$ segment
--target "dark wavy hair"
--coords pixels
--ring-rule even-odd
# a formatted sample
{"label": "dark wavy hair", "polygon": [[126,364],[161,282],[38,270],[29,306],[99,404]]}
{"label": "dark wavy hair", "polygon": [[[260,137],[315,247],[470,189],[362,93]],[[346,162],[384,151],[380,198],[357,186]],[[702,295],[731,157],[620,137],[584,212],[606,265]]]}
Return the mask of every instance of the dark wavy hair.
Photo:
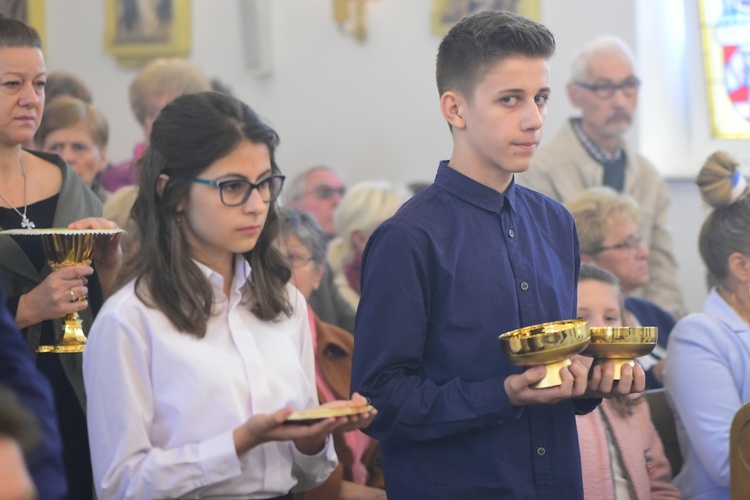
{"label": "dark wavy hair", "polygon": [[42,41],[37,31],[20,20],[8,17],[0,13],[0,47],[32,47],[42,49]]}
{"label": "dark wavy hair", "polygon": [[[140,246],[125,262],[119,277],[119,287],[134,279],[136,294],[146,304],[162,311],[178,330],[204,337],[214,298],[212,289],[206,278],[192,260],[188,244],[179,221],[177,207],[186,197],[195,179],[214,162],[232,152],[242,140],[267,145],[270,155],[273,174],[281,173],[275,161],[275,152],[279,139],[275,131],[263,122],[251,108],[234,97],[214,92],[202,92],[180,96],[163,109],[154,123],[148,147],[142,162],[139,180],[139,192],[131,213]],[[286,260],[273,243],[279,232],[279,219],[275,200],[270,204],[267,220],[255,247],[244,255],[253,269],[248,281],[250,289],[249,307],[256,316],[264,320],[275,320],[282,313],[291,316],[292,310],[285,287],[292,274]],[[162,173],[169,177],[159,196],[156,186]]]}

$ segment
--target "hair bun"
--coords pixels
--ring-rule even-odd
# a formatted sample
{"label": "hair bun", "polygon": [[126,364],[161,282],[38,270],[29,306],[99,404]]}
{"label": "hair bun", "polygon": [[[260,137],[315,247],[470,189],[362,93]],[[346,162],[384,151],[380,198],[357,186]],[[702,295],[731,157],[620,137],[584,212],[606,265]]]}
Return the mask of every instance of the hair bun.
{"label": "hair bun", "polygon": [[747,183],[739,168],[738,164],[728,153],[717,151],[707,158],[696,180],[703,200],[715,208],[724,207],[744,197],[747,192]]}

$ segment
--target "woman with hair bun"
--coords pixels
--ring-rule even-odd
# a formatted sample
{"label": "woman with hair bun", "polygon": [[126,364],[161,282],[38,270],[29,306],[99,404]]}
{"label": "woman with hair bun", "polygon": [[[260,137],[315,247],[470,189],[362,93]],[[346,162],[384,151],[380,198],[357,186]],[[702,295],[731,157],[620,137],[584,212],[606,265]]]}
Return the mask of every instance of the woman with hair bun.
{"label": "woman with hair bun", "polygon": [[740,407],[750,401],[750,198],[747,194],[747,185],[734,160],[727,153],[716,152],[707,159],[697,179],[702,198],[714,208],[702,226],[699,238],[700,253],[716,285],[712,287],[701,313],[692,314],[680,320],[670,334],[665,372],[665,385],[670,394],[677,419],[680,444],[685,463],[674,481],[685,499],[729,499],[730,466],[729,461],[729,437],[732,420]]}

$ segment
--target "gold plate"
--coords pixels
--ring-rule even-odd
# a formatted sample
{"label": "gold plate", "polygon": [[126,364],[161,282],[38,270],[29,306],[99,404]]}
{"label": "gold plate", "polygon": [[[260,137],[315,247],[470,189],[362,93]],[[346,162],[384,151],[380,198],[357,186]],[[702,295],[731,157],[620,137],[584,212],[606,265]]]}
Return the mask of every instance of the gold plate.
{"label": "gold plate", "polygon": [[290,423],[301,424],[311,423],[333,417],[338,417],[355,415],[365,413],[374,410],[374,406],[368,405],[366,406],[349,406],[332,408],[324,407],[318,407],[294,412],[287,418],[286,422]]}
{"label": "gold plate", "polygon": [[79,229],[57,228],[42,228],[40,229],[9,229],[0,231],[0,234],[15,235],[26,235],[30,236],[35,235],[61,234],[66,235],[83,235],[87,234],[102,235],[109,235],[113,234],[124,233],[125,231],[119,228],[115,229]]}

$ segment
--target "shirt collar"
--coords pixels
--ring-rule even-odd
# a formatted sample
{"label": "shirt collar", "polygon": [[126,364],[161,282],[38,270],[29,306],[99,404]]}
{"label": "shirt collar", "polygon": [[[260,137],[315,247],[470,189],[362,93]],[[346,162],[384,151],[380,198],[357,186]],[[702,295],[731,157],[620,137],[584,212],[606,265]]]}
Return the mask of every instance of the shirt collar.
{"label": "shirt collar", "polygon": [[512,211],[515,204],[516,188],[515,177],[505,193],[499,193],[495,190],[472,179],[452,168],[448,164],[448,160],[442,160],[435,178],[435,184],[450,194],[466,202],[488,211],[500,213],[506,201]]}
{"label": "shirt collar", "polygon": [[591,156],[597,161],[602,164],[607,164],[619,161],[622,157],[623,153],[623,149],[620,145],[613,154],[611,154],[601,148],[591,139],[587,136],[583,129],[581,118],[572,118],[570,122],[573,130],[581,143]]}
{"label": "shirt collar", "polygon": [[731,331],[738,332],[747,331],[750,326],[718,292],[715,286],[710,292],[704,306],[704,312],[718,321],[725,323]]}
{"label": "shirt collar", "polygon": [[[247,284],[251,271],[251,267],[243,255],[235,255],[235,262],[233,290],[242,294],[242,288]],[[216,295],[215,300],[223,296],[223,277],[218,273],[206,265],[194,259],[193,261],[209,282],[214,290],[222,293]]]}

